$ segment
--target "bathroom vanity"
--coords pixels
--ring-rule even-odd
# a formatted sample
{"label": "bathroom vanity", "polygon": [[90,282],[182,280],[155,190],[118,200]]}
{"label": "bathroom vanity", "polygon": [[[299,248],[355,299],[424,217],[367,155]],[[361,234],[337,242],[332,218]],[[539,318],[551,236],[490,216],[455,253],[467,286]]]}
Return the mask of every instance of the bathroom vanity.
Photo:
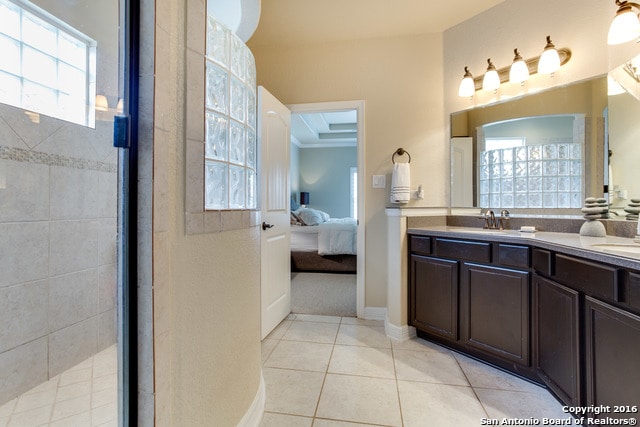
{"label": "bathroom vanity", "polygon": [[439,343],[546,386],[565,404],[570,406],[609,405],[611,410],[597,417],[638,418],[640,399],[640,245],[629,239],[613,237],[587,238],[571,233],[496,231],[460,227],[436,226],[408,229],[409,257],[409,324],[415,327],[419,336]]}

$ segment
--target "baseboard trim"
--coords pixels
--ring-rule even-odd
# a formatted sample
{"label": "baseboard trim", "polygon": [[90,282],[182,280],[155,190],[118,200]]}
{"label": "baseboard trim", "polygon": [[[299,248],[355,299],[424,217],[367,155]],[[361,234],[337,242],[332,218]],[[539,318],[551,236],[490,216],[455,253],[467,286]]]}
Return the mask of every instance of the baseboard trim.
{"label": "baseboard trim", "polygon": [[391,323],[385,318],[385,329],[386,335],[393,339],[400,341],[405,341],[416,337],[416,328],[408,325],[398,326]]}
{"label": "baseboard trim", "polygon": [[260,384],[254,399],[248,410],[238,424],[238,427],[259,427],[263,417],[265,407],[266,393],[264,378],[261,371],[260,376]]}
{"label": "baseboard trim", "polygon": [[369,320],[379,320],[386,321],[387,315],[387,309],[384,307],[364,307],[364,314],[363,318]]}

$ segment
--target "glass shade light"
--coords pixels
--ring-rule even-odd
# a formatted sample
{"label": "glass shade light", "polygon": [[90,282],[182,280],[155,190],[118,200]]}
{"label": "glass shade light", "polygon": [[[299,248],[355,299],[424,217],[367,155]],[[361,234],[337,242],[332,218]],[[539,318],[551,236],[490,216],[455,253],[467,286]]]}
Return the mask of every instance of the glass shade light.
{"label": "glass shade light", "polygon": [[95,102],[95,110],[97,111],[101,111],[105,112],[108,111],[109,105],[108,107],[108,102],[106,96],[102,95],[96,95]]}
{"label": "glass shade light", "polygon": [[607,43],[611,45],[621,44],[640,37],[640,22],[637,15],[634,12],[632,6],[625,1],[622,2],[616,1],[616,4],[620,6],[609,28]]}
{"label": "glass shade light", "polygon": [[490,91],[496,91],[500,86],[500,78],[497,71],[490,58],[487,60],[488,64],[487,71],[484,76],[482,86],[483,90]]}
{"label": "glass shade light", "polygon": [[624,88],[610,75],[607,76],[608,96],[613,96],[625,93],[626,92]]}
{"label": "glass shade light", "polygon": [[550,36],[547,36],[547,43],[541,56],[538,63],[538,73],[543,74],[552,74],[560,68],[560,60],[559,55],[554,45],[551,41]]}
{"label": "glass shade light", "polygon": [[510,68],[509,79],[511,83],[523,84],[529,77],[529,70],[527,65],[519,53],[517,49],[514,49],[514,59],[512,64]]}
{"label": "glass shade light", "polygon": [[121,98],[117,101],[116,112],[118,114],[123,114],[124,110],[124,100]]}
{"label": "glass shade light", "polygon": [[459,97],[473,97],[475,90],[475,85],[474,80],[472,75],[468,69],[468,67],[464,67],[465,73],[459,87]]}

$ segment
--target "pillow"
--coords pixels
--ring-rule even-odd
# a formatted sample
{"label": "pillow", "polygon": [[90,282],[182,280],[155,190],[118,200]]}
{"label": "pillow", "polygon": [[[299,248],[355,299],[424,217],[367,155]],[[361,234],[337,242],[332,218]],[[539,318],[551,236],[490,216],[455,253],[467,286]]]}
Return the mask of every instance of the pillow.
{"label": "pillow", "polygon": [[327,213],[323,211],[317,210],[320,214],[323,220],[322,222],[325,222],[329,220],[330,219],[330,215]]}
{"label": "pillow", "polygon": [[290,214],[290,224],[293,225],[298,225],[305,226],[306,224],[296,213],[292,212]]}
{"label": "pillow", "polygon": [[290,199],[290,207],[291,211],[295,211],[299,209],[300,207],[300,206],[296,201],[293,195],[292,195]]}
{"label": "pillow", "polygon": [[301,208],[294,212],[302,221],[305,225],[310,226],[317,225],[325,222],[324,216],[323,216],[321,211],[309,208]]}

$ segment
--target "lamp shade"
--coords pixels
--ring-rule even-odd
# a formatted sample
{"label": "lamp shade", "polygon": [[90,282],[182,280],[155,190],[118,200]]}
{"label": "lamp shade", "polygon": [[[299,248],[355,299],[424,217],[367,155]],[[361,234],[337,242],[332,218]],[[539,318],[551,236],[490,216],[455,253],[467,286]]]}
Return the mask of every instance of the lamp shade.
{"label": "lamp shade", "polygon": [[514,54],[515,54],[513,62],[510,68],[509,79],[511,83],[523,84],[529,77],[529,70],[527,65],[519,53],[517,49],[514,49]]}
{"label": "lamp shade", "polygon": [[100,111],[108,111],[109,105],[108,107],[108,102],[106,96],[102,95],[96,95],[95,102],[95,110]]}
{"label": "lamp shade", "polygon": [[551,74],[558,70],[561,67],[559,55],[554,45],[551,41],[550,36],[547,36],[547,43],[541,56],[538,63],[538,73],[543,74]]}
{"label": "lamp shade", "polygon": [[310,200],[309,192],[300,192],[300,204],[303,205],[308,205]]}
{"label": "lamp shade", "polygon": [[611,45],[621,44],[640,37],[640,21],[630,5],[623,5],[618,10],[611,24],[609,29],[607,43]]}
{"label": "lamp shade", "polygon": [[488,65],[487,71],[484,76],[482,86],[483,90],[490,91],[496,91],[500,86],[500,78],[497,71],[495,67],[491,61],[491,59],[487,59]]}
{"label": "lamp shade", "polygon": [[475,92],[475,83],[472,75],[468,69],[468,67],[465,67],[465,73],[459,87],[459,93],[458,93],[460,97],[472,97]]}

